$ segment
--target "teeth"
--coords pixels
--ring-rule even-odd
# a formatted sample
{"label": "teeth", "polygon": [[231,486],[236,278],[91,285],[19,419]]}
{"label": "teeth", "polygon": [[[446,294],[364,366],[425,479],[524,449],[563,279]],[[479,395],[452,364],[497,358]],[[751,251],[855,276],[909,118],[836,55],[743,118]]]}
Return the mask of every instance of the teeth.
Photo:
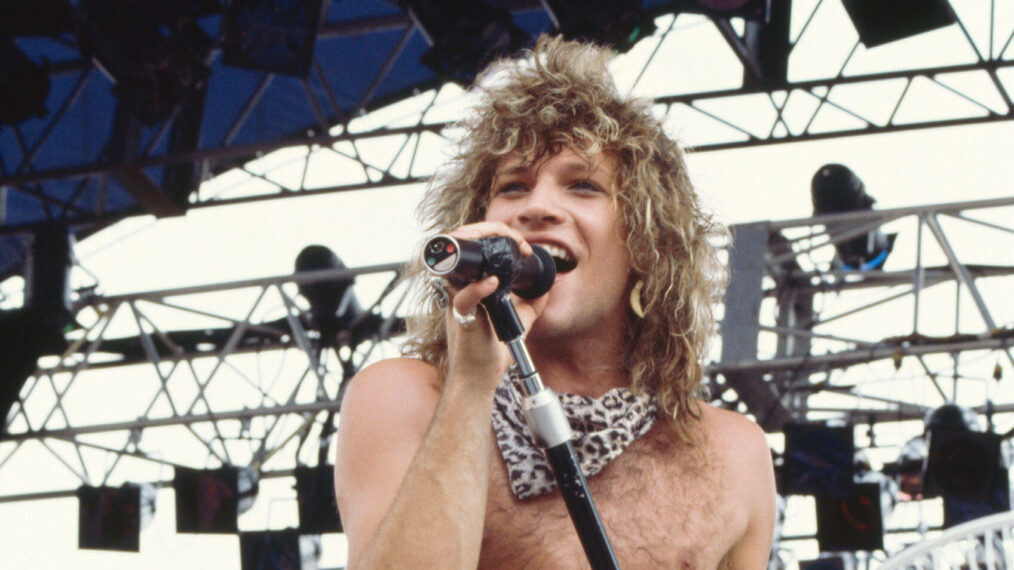
{"label": "teeth", "polygon": [[564,249],[560,247],[554,245],[542,244],[538,244],[548,252],[552,257],[567,261],[573,262],[572,256]]}

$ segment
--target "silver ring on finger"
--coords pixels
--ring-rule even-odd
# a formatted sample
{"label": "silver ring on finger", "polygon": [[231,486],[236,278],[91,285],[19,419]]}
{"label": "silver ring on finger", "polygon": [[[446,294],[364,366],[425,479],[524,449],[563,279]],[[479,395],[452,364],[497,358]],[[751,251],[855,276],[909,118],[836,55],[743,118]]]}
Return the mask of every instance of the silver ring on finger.
{"label": "silver ring on finger", "polygon": [[474,309],[470,312],[464,315],[458,312],[456,308],[452,304],[452,315],[455,321],[463,329],[468,329],[477,321],[476,313],[476,309]]}

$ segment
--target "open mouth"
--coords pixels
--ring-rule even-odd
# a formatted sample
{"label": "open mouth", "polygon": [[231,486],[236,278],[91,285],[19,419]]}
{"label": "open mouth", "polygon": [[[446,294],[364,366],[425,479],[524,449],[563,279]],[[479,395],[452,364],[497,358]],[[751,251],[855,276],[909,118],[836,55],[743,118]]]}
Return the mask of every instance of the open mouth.
{"label": "open mouth", "polygon": [[538,244],[542,247],[550,254],[555,264],[557,273],[566,273],[574,269],[577,264],[572,255],[564,249],[558,246],[552,245]]}

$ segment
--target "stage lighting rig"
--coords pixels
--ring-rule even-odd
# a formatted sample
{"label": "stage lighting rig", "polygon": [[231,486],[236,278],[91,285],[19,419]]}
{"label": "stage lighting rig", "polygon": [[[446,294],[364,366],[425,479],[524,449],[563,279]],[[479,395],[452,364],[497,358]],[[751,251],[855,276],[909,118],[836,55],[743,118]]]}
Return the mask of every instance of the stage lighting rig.
{"label": "stage lighting rig", "polygon": [[[842,164],[826,164],[817,171],[811,180],[811,194],[815,216],[842,213],[871,211],[876,200],[866,193],[864,182],[851,170]],[[878,229],[854,238],[838,241],[835,245],[837,253],[833,265],[846,270],[865,270],[882,269],[884,262],[892,250],[897,234],[885,234]],[[846,222],[827,223],[828,232],[833,240],[836,233],[847,231],[850,224]]]}
{"label": "stage lighting rig", "polygon": [[79,501],[79,548],[85,549],[112,550],[138,552],[140,531],[150,521],[155,509],[155,490],[152,486],[127,483],[120,487],[97,487],[81,486],[76,493]]}
{"label": "stage lighting rig", "polygon": [[[320,333],[323,344],[334,345],[338,334],[347,330],[363,312],[353,292],[354,278],[350,277],[343,279],[332,279],[304,282],[298,284],[301,295],[309,301],[313,325]],[[322,245],[311,245],[304,248],[299,254],[295,262],[296,273],[324,270],[339,270],[348,269],[332,250]]]}
{"label": "stage lighting rig", "polygon": [[608,45],[618,52],[626,52],[640,39],[650,35],[655,31],[654,16],[644,11],[639,0],[627,2],[615,2],[608,0],[542,0],[542,4],[549,14],[554,26],[561,34],[569,39],[578,39]]}
{"label": "stage lighting rig", "polygon": [[181,467],[176,467],[173,485],[175,492],[176,518],[177,533],[206,533],[229,534],[238,532],[238,515],[251,507],[258,489],[256,474],[249,468],[243,469],[233,466],[225,466],[214,470],[200,470]]}
{"label": "stage lighting rig", "polygon": [[509,11],[501,6],[494,7],[483,0],[399,0],[398,5],[406,15],[413,20],[431,48],[421,58],[422,63],[437,73],[451,80],[469,84],[486,63],[498,56],[515,52],[529,43],[530,37],[515,25]]}
{"label": "stage lighting rig", "polygon": [[50,76],[44,66],[36,63],[19,49],[12,38],[6,37],[0,31],[0,106],[0,125],[16,125],[34,117],[43,117],[48,113],[45,103],[50,91]]}
{"label": "stage lighting rig", "polygon": [[861,41],[868,48],[906,38],[953,24],[957,19],[948,0],[843,0],[843,4],[859,35]]}
{"label": "stage lighting rig", "polygon": [[145,2],[135,0],[86,0],[81,4],[82,22],[78,30],[78,46],[114,83],[113,92],[122,104],[130,109],[142,124],[151,126],[167,118],[177,106],[193,104],[211,73],[206,61],[212,47],[212,41],[196,22],[194,15],[187,12],[152,11]]}
{"label": "stage lighting rig", "polygon": [[306,77],[310,70],[320,19],[327,10],[330,0],[232,0],[225,16],[225,40],[223,48],[223,63],[231,66],[298,77]]}
{"label": "stage lighting rig", "polygon": [[320,538],[312,536],[302,536],[292,528],[280,531],[248,532],[240,534],[241,570],[317,570],[321,551]]}

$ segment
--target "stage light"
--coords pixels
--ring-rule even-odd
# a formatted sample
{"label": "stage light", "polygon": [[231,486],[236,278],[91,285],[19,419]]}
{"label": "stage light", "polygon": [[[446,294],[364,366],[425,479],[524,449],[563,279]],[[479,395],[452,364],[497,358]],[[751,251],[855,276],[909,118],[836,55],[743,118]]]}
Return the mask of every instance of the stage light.
{"label": "stage light", "polygon": [[339,517],[334,492],[333,465],[324,464],[316,467],[302,466],[295,468],[296,487],[299,517],[299,533],[306,534],[339,533],[343,531]]}
{"label": "stage light", "polygon": [[846,560],[840,555],[826,555],[816,559],[799,561],[799,570],[853,570],[853,564],[846,564]]}
{"label": "stage light", "polygon": [[85,549],[112,550],[138,552],[140,529],[150,520],[154,510],[155,492],[151,486],[143,486],[129,483],[119,487],[95,487],[81,486],[76,493],[79,501],[79,548]]}
{"label": "stage light", "polygon": [[[309,301],[311,312],[316,328],[320,331],[322,341],[329,345],[335,344],[337,335],[342,331],[347,330],[357,317],[363,312],[353,292],[354,278],[350,278],[302,282],[298,285],[301,295]],[[331,249],[321,245],[311,245],[304,248],[297,257],[295,263],[295,272],[347,269],[345,265]]]}
{"label": "stage light", "polygon": [[413,20],[431,47],[421,58],[422,63],[445,78],[462,83],[470,83],[485,64],[498,56],[515,52],[529,43],[531,37],[515,25],[509,11],[502,6],[493,7],[483,0],[399,0],[398,4],[404,13]]}
{"label": "stage light", "polygon": [[569,39],[578,39],[610,46],[618,52],[626,52],[640,39],[651,35],[656,29],[653,16],[643,11],[639,0],[627,2],[614,2],[610,0],[542,0],[543,5],[549,14],[555,27],[561,34]]}
{"label": "stage light", "polygon": [[854,434],[851,426],[830,426],[813,423],[788,423],[784,425],[785,447],[781,477],[782,486],[781,493],[785,495],[813,495],[823,497],[848,497],[853,495],[855,487],[854,478]]}
{"label": "stage light", "polygon": [[[853,171],[841,164],[826,164],[817,171],[811,180],[811,194],[815,216],[841,213],[871,211],[876,200],[865,192],[865,185]],[[884,263],[891,251],[897,234],[885,234],[878,229],[857,237],[841,241],[835,244],[837,254],[834,262],[834,266],[847,270],[861,270],[882,269]],[[833,223],[826,226],[833,239],[834,234],[846,231],[850,225],[846,223]]]}
{"label": "stage light", "polygon": [[320,19],[327,3],[320,0],[232,0],[225,16],[225,39],[223,49],[223,63],[230,66],[306,78],[310,70]]}
{"label": "stage light", "polygon": [[177,106],[191,104],[201,91],[211,72],[205,61],[214,43],[195,21],[195,15],[188,11],[152,10],[146,4],[132,0],[85,0],[81,5],[82,22],[78,29],[78,46],[114,83],[113,91],[122,105],[130,109],[141,123],[151,126],[167,118]]}
{"label": "stage light", "polygon": [[[1000,438],[999,434],[977,431],[977,424],[970,424],[958,414],[962,413],[957,406],[949,405],[935,411],[934,416],[927,424],[929,452],[924,480],[923,495],[928,498],[938,496],[987,504],[991,502],[998,469],[1000,465]],[[942,410],[947,415],[947,420],[936,422],[932,421],[940,418]]]}
{"label": "stage light", "polygon": [[247,469],[242,470],[234,466],[225,466],[215,470],[198,470],[176,466],[174,482],[176,513],[176,525],[178,533],[236,533],[238,529],[238,514],[250,508],[256,494],[257,486],[256,478],[251,470]]}
{"label": "stage light", "polygon": [[72,241],[67,227],[58,224],[36,230],[30,242],[30,249],[22,269],[25,280],[25,299],[23,308],[0,312],[0,375],[0,420],[6,418],[27,378],[34,372],[40,356],[62,353],[66,346],[65,332],[75,326],[70,296],[69,272],[72,265]]}
{"label": "stage light", "polygon": [[817,525],[817,540],[821,551],[869,551],[880,550],[884,548],[883,536],[884,532],[881,483],[857,483],[853,495],[842,497],[816,497]]}
{"label": "stage light", "polygon": [[16,125],[33,117],[43,117],[48,113],[45,103],[50,91],[50,77],[46,69],[32,60],[20,50],[12,39],[0,36],[0,102],[0,125]]}
{"label": "stage light", "polygon": [[249,532],[240,534],[241,570],[317,570],[321,549],[319,537],[301,536],[293,529],[283,531]]}
{"label": "stage light", "polygon": [[858,33],[863,44],[869,48],[916,35],[952,24],[957,21],[948,0],[843,0],[843,4]]}

